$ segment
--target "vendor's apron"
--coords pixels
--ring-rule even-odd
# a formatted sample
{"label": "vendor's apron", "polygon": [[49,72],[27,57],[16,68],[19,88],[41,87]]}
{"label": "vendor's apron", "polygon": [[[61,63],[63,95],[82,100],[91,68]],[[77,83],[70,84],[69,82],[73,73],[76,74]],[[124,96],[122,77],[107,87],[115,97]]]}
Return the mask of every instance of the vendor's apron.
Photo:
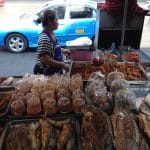
{"label": "vendor's apron", "polygon": [[[51,36],[50,36],[46,33],[53,45],[54,51],[54,60],[63,62],[64,60],[63,59],[63,55],[61,51],[61,48],[58,44],[57,46],[57,41],[54,41]],[[44,68],[44,72],[42,72],[46,75],[55,74],[56,73],[63,74],[63,69],[59,67],[53,67],[45,66]]]}

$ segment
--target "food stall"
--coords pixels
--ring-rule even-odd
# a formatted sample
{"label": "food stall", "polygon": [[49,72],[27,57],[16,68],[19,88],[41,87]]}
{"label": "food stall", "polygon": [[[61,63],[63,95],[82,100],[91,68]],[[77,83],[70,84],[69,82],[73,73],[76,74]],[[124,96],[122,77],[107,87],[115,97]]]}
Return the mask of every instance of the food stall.
{"label": "food stall", "polygon": [[[125,57],[126,52],[123,48],[124,44],[130,46],[138,51],[140,47],[140,43],[143,25],[143,17],[136,17],[125,25],[130,28],[121,28],[121,22],[124,22],[121,17],[114,19],[119,21],[114,23],[118,25],[115,29],[112,18],[107,12],[100,12],[97,14],[111,17],[107,20],[112,21],[112,24],[103,24],[103,19],[96,21],[99,25],[96,37],[97,45],[96,49],[100,50],[91,60],[85,61],[77,61],[75,60],[71,62],[69,74],[48,76],[40,75],[26,74],[25,76],[19,77],[1,78],[0,85],[0,142],[0,150],[11,149],[31,149],[36,150],[40,149],[65,150],[110,150],[114,149],[118,150],[123,149],[127,150],[138,149],[150,150],[149,140],[150,142],[150,118],[150,84],[145,65],[139,61],[140,59],[132,61]],[[111,27],[112,36],[108,35],[111,39],[104,39],[102,32],[107,33],[107,29]],[[120,51],[122,56],[110,53],[115,50]],[[113,42],[115,42],[115,49],[109,49]],[[130,37],[134,32],[135,40],[130,39]],[[109,25],[105,32],[105,30],[103,25]],[[104,50],[100,51],[103,47],[107,52],[106,54]],[[114,36],[115,32],[119,33]],[[134,25],[138,23],[138,27]],[[104,28],[104,32],[100,30]]]}

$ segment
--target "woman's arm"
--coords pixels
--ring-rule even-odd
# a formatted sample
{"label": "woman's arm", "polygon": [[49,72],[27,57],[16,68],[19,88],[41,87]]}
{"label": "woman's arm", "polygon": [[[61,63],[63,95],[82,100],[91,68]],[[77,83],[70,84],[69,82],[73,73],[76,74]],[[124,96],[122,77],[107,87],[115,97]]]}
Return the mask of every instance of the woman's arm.
{"label": "woman's arm", "polygon": [[43,54],[41,57],[41,59],[42,63],[51,67],[58,67],[63,68],[67,73],[69,70],[69,66],[67,65],[63,62],[57,61],[52,58],[47,54]]}

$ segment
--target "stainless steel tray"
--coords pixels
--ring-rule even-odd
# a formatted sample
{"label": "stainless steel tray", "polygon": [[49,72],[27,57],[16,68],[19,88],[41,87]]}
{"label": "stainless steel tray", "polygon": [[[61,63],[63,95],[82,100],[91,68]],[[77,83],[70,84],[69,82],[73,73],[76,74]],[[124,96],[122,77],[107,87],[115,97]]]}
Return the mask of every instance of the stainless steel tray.
{"label": "stainless steel tray", "polygon": [[136,84],[138,85],[130,85],[129,89],[134,92],[137,98],[140,97],[145,98],[145,97],[149,92],[150,94],[150,84],[144,84],[146,85],[142,84],[144,85],[140,85]]}
{"label": "stainless steel tray", "polygon": [[[0,117],[2,118],[6,116],[8,114],[12,100],[11,96],[8,103],[8,104],[5,110],[1,112],[0,113]],[[9,92],[11,94],[10,92],[14,92],[12,91],[4,91],[6,92],[0,92],[0,95],[2,93],[6,93],[7,95],[7,92]]]}
{"label": "stainless steel tray", "polygon": [[[72,61],[70,65],[69,72],[70,77],[71,76],[75,73],[73,72],[75,69],[76,65],[81,64],[91,64],[93,62],[89,61]],[[87,82],[86,78],[85,80],[84,78],[83,81]],[[82,74],[82,70],[80,70],[81,72]],[[83,77],[83,76],[82,75],[82,77]]]}
{"label": "stainless steel tray", "polygon": [[36,120],[42,118],[72,118],[81,119],[83,117],[83,113],[77,112],[79,113],[60,113],[49,115],[45,115],[41,114],[37,115],[26,116],[28,115],[24,116],[26,115],[18,116],[9,116],[9,114],[5,114],[7,115],[2,118],[0,120],[9,120],[10,121],[15,120],[19,121],[20,120],[34,120],[35,119]]}
{"label": "stainless steel tray", "polygon": [[10,90],[15,90],[15,87],[13,86],[0,86],[0,92],[4,92]]}
{"label": "stainless steel tray", "polygon": [[6,125],[0,137],[0,150],[2,150],[6,149],[5,146],[4,141],[5,143],[5,139],[8,133],[12,126],[20,124],[29,124],[29,123],[37,121],[36,119],[31,119],[33,120],[17,120],[11,121],[7,124]]}
{"label": "stainless steel tray", "polygon": [[[11,130],[13,126],[24,124],[28,124],[33,123],[39,120],[40,119],[28,119],[24,120],[14,120],[9,122],[5,127],[1,135],[0,140],[0,150],[5,150],[6,148],[5,143],[4,145],[5,141],[5,140],[9,131],[10,130]],[[76,139],[75,139],[77,143],[76,142],[78,149],[79,150],[81,150],[81,146],[80,143],[81,145],[80,141],[81,143],[80,136],[80,129],[79,120],[76,119],[72,117],[50,117],[52,118],[48,118],[46,119],[51,119],[57,121],[63,120],[66,119],[74,119],[72,120],[76,123],[74,124],[75,126],[75,134],[76,138],[75,136]]]}
{"label": "stainless steel tray", "polygon": [[4,77],[0,76],[0,84],[8,78],[6,77]]}
{"label": "stainless steel tray", "polygon": [[[119,62],[116,64],[129,64],[138,66],[138,67],[142,73],[144,78],[146,79],[144,80],[128,80],[129,84],[148,84],[149,82],[149,78],[147,74],[147,73],[142,66],[143,65],[138,64],[140,63],[130,62],[126,62],[128,63],[123,62]],[[75,67],[78,65],[83,65],[81,64],[85,65],[88,65],[93,63],[90,61],[83,61],[85,62],[81,61],[72,61],[71,63],[69,73],[71,77],[74,73],[75,69]],[[81,76],[84,72],[84,70],[80,70],[80,71]],[[84,79],[83,77],[83,81],[87,81],[89,79]],[[98,66],[97,69],[95,66],[96,69],[100,70]],[[106,64],[111,64],[109,63],[108,63]],[[91,71],[92,73],[92,70]]]}
{"label": "stainless steel tray", "polygon": [[[13,78],[12,84],[11,82],[9,85],[1,85],[0,83],[0,91],[3,92],[1,91],[15,90],[14,84],[18,81],[22,79],[23,76],[12,76]],[[5,80],[9,77],[2,77],[6,79]],[[4,80],[3,79],[3,81],[4,81]]]}

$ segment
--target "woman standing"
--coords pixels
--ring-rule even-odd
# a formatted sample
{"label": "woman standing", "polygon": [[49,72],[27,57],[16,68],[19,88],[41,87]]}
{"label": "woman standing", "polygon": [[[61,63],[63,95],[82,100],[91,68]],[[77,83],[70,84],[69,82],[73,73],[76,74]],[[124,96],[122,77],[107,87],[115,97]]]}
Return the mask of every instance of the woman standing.
{"label": "woman standing", "polygon": [[51,75],[57,73],[58,73],[62,74],[64,69],[67,73],[69,69],[69,66],[65,64],[63,58],[63,54],[69,54],[69,50],[65,49],[62,49],[59,45],[56,37],[53,31],[57,29],[58,27],[58,20],[54,11],[50,10],[46,10],[43,14],[41,21],[42,22],[43,30],[40,35],[38,41],[36,64],[34,68],[34,74],[38,74]]}

